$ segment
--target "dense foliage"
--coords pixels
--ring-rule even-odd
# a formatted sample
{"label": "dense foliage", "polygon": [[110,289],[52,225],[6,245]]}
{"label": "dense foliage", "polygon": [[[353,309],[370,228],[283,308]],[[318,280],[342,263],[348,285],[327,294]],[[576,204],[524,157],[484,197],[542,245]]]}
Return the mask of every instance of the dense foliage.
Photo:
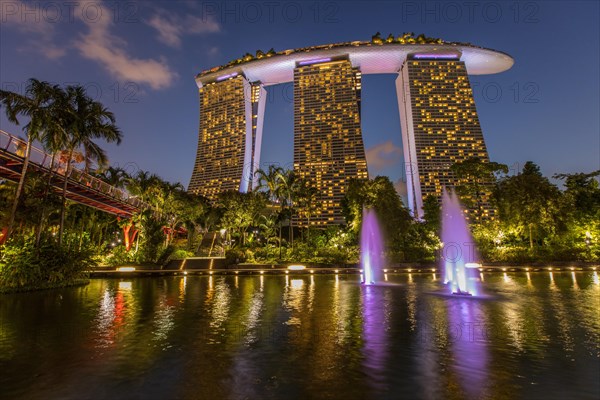
{"label": "dense foliage", "polygon": [[55,241],[45,241],[36,246],[34,240],[29,239],[22,241],[11,241],[3,246],[0,256],[0,291],[12,291],[49,288],[59,286],[71,285],[83,282],[87,277],[86,272],[96,266],[98,261],[95,250],[89,243],[81,248],[68,248],[61,246]]}
{"label": "dense foliage", "polygon": [[[24,174],[18,183],[0,181],[0,242],[11,237],[0,249],[0,290],[44,287],[73,283],[85,276],[83,272],[99,264],[116,266],[130,263],[164,265],[172,259],[194,256],[222,256],[229,263],[266,263],[295,262],[341,264],[358,262],[358,244],[364,208],[373,208],[378,216],[386,242],[385,249],[390,262],[434,262],[441,245],[439,238],[440,212],[438,199],[430,196],[423,201],[423,220],[416,220],[404,205],[393,184],[387,177],[349,181],[342,205],[346,224],[324,228],[311,227],[311,220],[319,211],[318,191],[310,182],[299,178],[293,171],[274,166],[257,171],[259,190],[247,193],[233,191],[222,193],[213,202],[185,191],[182,185],[170,183],[146,171],[128,172],[121,168],[107,166],[107,157],[94,139],[120,142],[121,135],[110,112],[87,96],[80,87],[62,88],[32,79],[24,95],[0,91],[0,100],[9,119],[18,125],[22,116],[30,120],[23,128],[27,137],[21,150]],[[506,262],[571,260],[598,261],[600,254],[600,172],[554,175],[565,185],[562,190],[541,173],[537,165],[528,161],[519,173],[508,176],[506,166],[473,158],[454,165],[449,170],[457,179],[456,193],[467,208],[473,234],[484,260]],[[127,220],[67,200],[64,187],[60,190],[53,186],[51,174],[29,170],[26,166],[33,141],[39,142],[52,157],[52,170],[57,171],[77,166],[116,187],[124,189],[150,206]]]}

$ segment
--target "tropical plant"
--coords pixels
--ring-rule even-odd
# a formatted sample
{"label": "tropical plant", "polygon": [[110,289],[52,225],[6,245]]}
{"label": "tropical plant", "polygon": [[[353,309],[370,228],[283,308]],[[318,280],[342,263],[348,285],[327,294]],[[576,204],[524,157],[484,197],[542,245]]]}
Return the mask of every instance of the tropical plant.
{"label": "tropical plant", "polygon": [[61,146],[66,150],[67,156],[65,171],[65,177],[62,190],[62,201],[59,232],[59,244],[62,243],[64,231],[64,221],[66,205],[66,197],[69,175],[75,151],[81,150],[84,155],[86,170],[88,172],[92,159],[102,166],[107,164],[107,158],[105,152],[92,140],[97,139],[102,139],[108,142],[115,142],[120,145],[122,137],[120,130],[116,127],[114,114],[98,102],[89,97],[82,86],[68,86],[57,102],[62,110],[60,121],[65,133]]}
{"label": "tropical plant", "polygon": [[58,86],[32,78],[28,82],[24,94],[0,90],[0,102],[5,108],[7,119],[16,125],[20,125],[19,117],[24,116],[30,120],[23,128],[27,136],[26,146],[21,174],[12,203],[5,240],[9,238],[12,232],[16,214],[26,177],[30,160],[32,143],[36,140],[42,140],[44,135],[60,131],[61,127],[57,125],[57,115],[56,100],[60,90]]}

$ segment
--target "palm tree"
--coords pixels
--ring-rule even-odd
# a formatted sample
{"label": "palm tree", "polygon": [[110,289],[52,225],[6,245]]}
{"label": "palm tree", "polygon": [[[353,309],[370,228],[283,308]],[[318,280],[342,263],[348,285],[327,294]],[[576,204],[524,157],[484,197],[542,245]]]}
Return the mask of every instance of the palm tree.
{"label": "palm tree", "polygon": [[307,237],[310,238],[310,218],[316,212],[318,190],[313,186],[305,179],[302,179],[298,181],[296,193],[297,201],[300,213],[305,215],[307,219]]}
{"label": "palm tree", "polygon": [[126,185],[128,190],[132,195],[137,196],[140,200],[145,202],[149,202],[154,199],[150,198],[154,187],[160,179],[158,176],[147,171],[140,170],[133,176],[128,179]]}
{"label": "palm tree", "polygon": [[6,109],[6,114],[9,121],[17,125],[20,124],[18,116],[24,116],[29,118],[29,122],[23,128],[27,135],[27,143],[25,151],[23,165],[19,182],[17,186],[12,205],[5,240],[11,235],[19,202],[23,189],[26,175],[30,159],[32,142],[36,140],[40,140],[46,131],[56,131],[55,108],[56,97],[59,90],[58,86],[32,78],[28,82],[24,95],[8,91],[0,90],[0,102]]}
{"label": "palm tree", "polygon": [[63,146],[68,155],[62,193],[62,200],[59,235],[59,244],[62,244],[66,203],[66,196],[69,172],[75,152],[82,148],[86,162],[86,169],[89,165],[89,160],[96,160],[99,166],[107,163],[106,153],[92,140],[100,138],[108,142],[120,143],[122,136],[120,130],[116,127],[114,115],[100,103],[88,97],[83,86],[67,86],[65,93],[60,102],[63,110],[61,121],[65,132]]}
{"label": "palm tree", "polygon": [[[284,188],[283,181],[285,174],[283,168],[274,165],[270,165],[267,172],[262,169],[259,169],[254,173],[259,176],[258,184],[259,182],[258,190],[265,189],[268,197],[271,202],[275,202],[283,206]],[[283,215],[283,209],[279,213],[278,223],[279,221],[279,238],[278,242],[280,259],[281,257],[282,231]]]}
{"label": "palm tree", "polygon": [[280,200],[283,188],[281,179],[283,175],[284,171],[282,168],[274,165],[270,165],[267,172],[262,169],[258,169],[255,173],[259,178],[258,182],[259,184],[258,189],[265,189],[268,196],[269,200],[276,202]]}
{"label": "palm tree", "polygon": [[280,174],[280,178],[282,189],[281,188],[283,201],[282,203],[282,207],[286,207],[289,220],[289,233],[290,241],[293,247],[293,236],[292,219],[294,212],[294,203],[296,199],[298,191],[300,180],[293,170],[285,170]]}
{"label": "palm tree", "polygon": [[109,166],[106,170],[102,171],[99,175],[100,179],[101,179],[109,184],[114,187],[121,189],[125,188],[126,183],[128,182],[130,178],[125,169],[119,167],[115,167]]}

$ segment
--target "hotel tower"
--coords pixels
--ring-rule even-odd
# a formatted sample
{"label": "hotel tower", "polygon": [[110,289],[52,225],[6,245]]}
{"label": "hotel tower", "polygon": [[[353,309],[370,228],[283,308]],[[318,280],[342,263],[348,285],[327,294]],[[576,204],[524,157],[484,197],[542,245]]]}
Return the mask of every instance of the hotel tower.
{"label": "hotel tower", "polygon": [[[465,64],[455,56],[417,55],[409,58],[403,65],[396,82],[401,124],[409,207],[417,218],[423,216],[423,202],[426,197],[432,195],[440,199],[444,187],[451,188],[459,183],[449,168],[454,164],[476,156],[484,162],[489,160],[473,97]],[[492,212],[489,201],[489,190],[484,190],[481,196],[483,215],[477,217],[487,219]]]}
{"label": "hotel tower", "polygon": [[242,74],[230,74],[200,87],[200,108],[199,139],[196,160],[188,191],[214,200],[219,193],[229,190],[238,190],[245,193],[256,186],[255,172],[259,165],[266,91],[259,82],[250,83]]}
{"label": "hotel tower", "polygon": [[341,202],[344,196],[348,180],[352,178],[367,178],[367,167],[360,124],[361,74],[346,57],[338,60],[325,59],[306,62],[299,62],[294,70],[294,170],[299,177],[307,181],[317,190],[316,211],[311,220],[311,225],[342,224]]}

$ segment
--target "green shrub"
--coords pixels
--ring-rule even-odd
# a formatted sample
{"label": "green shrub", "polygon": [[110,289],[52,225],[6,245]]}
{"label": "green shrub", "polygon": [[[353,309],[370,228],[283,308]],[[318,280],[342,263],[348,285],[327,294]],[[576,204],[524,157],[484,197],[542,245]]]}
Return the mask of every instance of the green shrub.
{"label": "green shrub", "polygon": [[81,250],[75,249],[69,250],[59,247],[55,241],[48,241],[41,244],[37,249],[31,239],[20,242],[10,242],[4,245],[0,257],[0,290],[22,290],[71,285],[87,277],[86,272],[98,263],[93,248],[85,245]]}
{"label": "green shrub", "polygon": [[108,266],[112,267],[127,264],[136,263],[137,261],[135,252],[133,250],[127,251],[124,245],[120,245],[115,247],[109,255],[105,257],[103,263]]}
{"label": "green shrub", "polygon": [[225,261],[226,265],[232,265],[245,262],[246,260],[246,252],[243,250],[236,248],[232,249],[230,249],[226,251],[225,257]]}
{"label": "green shrub", "polygon": [[188,257],[193,257],[194,255],[194,253],[190,251],[188,251],[184,249],[177,249],[171,254],[170,259],[184,259]]}

